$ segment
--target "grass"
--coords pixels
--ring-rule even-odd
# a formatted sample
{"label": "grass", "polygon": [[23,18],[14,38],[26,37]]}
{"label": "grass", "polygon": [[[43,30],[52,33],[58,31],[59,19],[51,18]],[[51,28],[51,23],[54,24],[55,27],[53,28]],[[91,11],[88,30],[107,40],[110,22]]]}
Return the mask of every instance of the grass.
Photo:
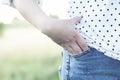
{"label": "grass", "polygon": [[[59,80],[58,77],[58,67],[61,63],[61,47],[57,45],[50,39],[44,35],[42,34],[32,26],[29,24],[28,23],[24,25],[19,25],[19,28],[15,28],[14,29],[14,25],[15,27],[19,24],[17,22],[16,24],[9,25],[13,27],[9,27],[4,31],[4,35],[1,39],[0,37],[0,80]],[[9,26],[8,24],[7,26]],[[23,27],[20,27],[21,26]]]}

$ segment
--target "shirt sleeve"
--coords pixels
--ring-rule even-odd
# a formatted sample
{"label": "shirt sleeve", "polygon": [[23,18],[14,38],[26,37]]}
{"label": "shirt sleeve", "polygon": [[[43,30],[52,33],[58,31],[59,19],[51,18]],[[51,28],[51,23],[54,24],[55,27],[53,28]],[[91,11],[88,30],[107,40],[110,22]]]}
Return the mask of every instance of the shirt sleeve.
{"label": "shirt sleeve", "polygon": [[[4,5],[8,5],[9,6],[14,7],[13,3],[11,2],[14,0],[2,0],[2,4]],[[38,0],[39,7],[41,4],[41,0]]]}

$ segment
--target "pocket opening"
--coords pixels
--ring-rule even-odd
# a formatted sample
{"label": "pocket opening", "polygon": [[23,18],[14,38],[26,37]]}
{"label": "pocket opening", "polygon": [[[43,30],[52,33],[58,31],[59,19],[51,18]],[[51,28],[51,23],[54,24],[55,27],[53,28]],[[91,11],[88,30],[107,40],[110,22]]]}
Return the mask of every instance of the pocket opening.
{"label": "pocket opening", "polygon": [[90,52],[91,51],[91,47],[88,47],[88,49],[82,52],[74,54],[70,53],[69,54],[70,56],[75,57],[80,57]]}

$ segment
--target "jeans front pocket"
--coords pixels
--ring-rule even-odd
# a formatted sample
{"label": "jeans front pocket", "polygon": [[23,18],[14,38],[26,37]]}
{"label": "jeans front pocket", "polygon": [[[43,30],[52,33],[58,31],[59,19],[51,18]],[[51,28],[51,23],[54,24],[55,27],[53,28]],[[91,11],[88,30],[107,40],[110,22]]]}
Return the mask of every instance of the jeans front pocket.
{"label": "jeans front pocket", "polygon": [[85,55],[91,51],[92,47],[88,47],[88,49],[82,52],[74,54],[70,53],[69,54],[70,56],[75,57],[75,58],[80,57],[84,55]]}

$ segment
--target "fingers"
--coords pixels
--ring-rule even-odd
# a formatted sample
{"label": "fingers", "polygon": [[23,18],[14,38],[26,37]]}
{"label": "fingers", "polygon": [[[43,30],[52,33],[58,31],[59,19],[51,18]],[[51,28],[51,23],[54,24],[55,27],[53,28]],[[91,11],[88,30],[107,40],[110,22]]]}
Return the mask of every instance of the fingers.
{"label": "fingers", "polygon": [[80,21],[81,19],[81,17],[76,16],[76,17],[69,19],[70,23],[73,25]]}
{"label": "fingers", "polygon": [[66,50],[71,53],[74,53],[73,49],[68,45],[70,44],[62,44],[61,46]]}
{"label": "fingers", "polygon": [[76,38],[76,42],[81,49],[83,50],[81,51],[84,51],[88,49],[88,46],[84,39],[79,35],[75,36]]}
{"label": "fingers", "polygon": [[82,50],[76,42],[71,42],[69,45],[69,47],[71,47],[73,51],[73,54],[82,52]]}
{"label": "fingers", "polygon": [[67,42],[63,44],[62,45],[63,49],[64,48],[69,52],[73,54],[82,52],[87,50],[88,48],[88,46],[84,39],[79,35],[76,35],[74,38],[75,40]]}
{"label": "fingers", "polygon": [[69,52],[73,54],[82,52],[82,50],[79,46],[75,41],[70,42],[72,41],[68,42],[62,45],[62,47],[68,51]]}

